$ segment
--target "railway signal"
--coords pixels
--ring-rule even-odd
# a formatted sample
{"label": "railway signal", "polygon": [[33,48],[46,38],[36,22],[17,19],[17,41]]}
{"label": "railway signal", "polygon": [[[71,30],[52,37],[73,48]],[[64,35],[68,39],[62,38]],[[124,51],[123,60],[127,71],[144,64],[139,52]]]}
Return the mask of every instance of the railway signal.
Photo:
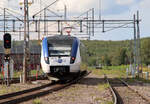
{"label": "railway signal", "polygon": [[11,35],[9,33],[5,33],[3,37],[4,43],[5,52],[4,63],[4,67],[5,65],[4,69],[6,72],[5,71],[6,76],[5,74],[6,78],[5,76],[7,83],[8,87],[9,86],[10,72],[10,66],[9,68],[10,62],[10,56],[11,42]]}
{"label": "railway signal", "polygon": [[4,48],[6,49],[10,49],[11,47],[11,35],[9,33],[5,33],[3,39],[4,37]]}

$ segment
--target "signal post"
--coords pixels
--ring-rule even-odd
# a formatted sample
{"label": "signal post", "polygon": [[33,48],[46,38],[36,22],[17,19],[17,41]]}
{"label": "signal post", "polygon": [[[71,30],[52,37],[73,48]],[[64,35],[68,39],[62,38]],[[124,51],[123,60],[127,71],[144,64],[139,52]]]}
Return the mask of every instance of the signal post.
{"label": "signal post", "polygon": [[11,51],[10,53],[11,49],[10,51],[11,47],[11,35],[9,33],[5,33],[3,37],[4,43],[4,47],[5,51],[4,49],[5,56],[4,57],[5,71],[7,68],[7,76],[5,76],[6,78],[7,84],[6,82],[7,86],[9,86],[9,83],[10,79],[9,81],[10,77],[10,66],[9,68],[10,64],[10,55]]}

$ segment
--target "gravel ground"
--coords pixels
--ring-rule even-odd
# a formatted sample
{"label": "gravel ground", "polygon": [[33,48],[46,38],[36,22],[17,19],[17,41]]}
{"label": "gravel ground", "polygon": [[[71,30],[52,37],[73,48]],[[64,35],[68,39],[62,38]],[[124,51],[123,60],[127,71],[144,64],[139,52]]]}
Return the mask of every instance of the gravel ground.
{"label": "gravel ground", "polygon": [[[130,87],[137,91],[141,94],[148,99],[150,99],[150,83],[146,83],[139,81],[135,81],[131,83],[130,81],[130,85],[129,83]],[[150,104],[150,102],[148,103]]]}
{"label": "gravel ground", "polygon": [[[38,98],[22,103],[23,104],[113,104],[112,101],[112,96],[108,87],[104,81],[103,76],[99,76],[92,74],[90,74],[90,75],[83,79],[79,82],[65,89],[52,93],[49,94],[45,96]],[[45,84],[49,82],[48,80],[40,80],[31,84],[13,84],[9,87],[3,86],[0,85],[0,95],[7,93],[23,90],[39,86],[43,84]],[[142,93],[150,99],[150,85],[149,83],[137,82],[132,82],[131,87]],[[123,90],[124,88],[124,90],[122,93],[126,99],[126,104],[137,104],[135,103],[128,103],[128,100],[127,95],[128,95],[132,96],[133,94],[129,92],[127,92],[123,86],[121,86],[117,88]],[[111,75],[108,77],[113,79],[116,76],[111,76]],[[143,102],[139,104],[146,104],[149,102]]]}
{"label": "gravel ground", "polygon": [[122,85],[123,86],[119,85],[116,85],[118,86],[114,87],[117,91],[121,97],[123,101],[124,104],[150,104],[148,102],[144,100],[138,95],[136,95],[138,94],[132,91],[128,88],[127,87]]}
{"label": "gravel ground", "polygon": [[15,84],[11,84],[9,87],[5,85],[0,85],[0,95],[6,94],[10,93],[24,90],[32,88],[37,87],[43,84],[49,83],[49,81],[47,80],[40,80],[36,81],[36,85],[35,82],[34,82],[27,84],[21,84],[19,83]]}
{"label": "gravel ground", "polygon": [[95,75],[91,74],[90,75],[83,79],[79,82],[78,83],[71,86],[65,89],[61,90],[57,92],[51,93],[50,94],[43,97],[38,98],[24,103],[22,104],[37,104],[35,103],[40,102],[42,104],[112,104],[112,96],[109,89],[107,88],[99,88],[99,85],[104,84],[104,79]]}

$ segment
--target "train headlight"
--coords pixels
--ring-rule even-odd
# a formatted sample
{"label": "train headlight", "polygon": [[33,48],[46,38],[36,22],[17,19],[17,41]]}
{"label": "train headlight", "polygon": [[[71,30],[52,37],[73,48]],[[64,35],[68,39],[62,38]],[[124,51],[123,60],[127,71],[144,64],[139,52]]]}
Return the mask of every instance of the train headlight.
{"label": "train headlight", "polygon": [[48,64],[49,64],[49,57],[44,57],[45,62]]}
{"label": "train headlight", "polygon": [[71,57],[70,63],[73,64],[75,61],[75,57]]}

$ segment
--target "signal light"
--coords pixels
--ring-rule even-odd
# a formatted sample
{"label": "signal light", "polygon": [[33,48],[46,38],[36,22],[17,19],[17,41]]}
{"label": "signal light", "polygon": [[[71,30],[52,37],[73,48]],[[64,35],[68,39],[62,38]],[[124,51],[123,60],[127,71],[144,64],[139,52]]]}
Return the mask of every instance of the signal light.
{"label": "signal light", "polygon": [[73,58],[72,56],[72,60],[75,60],[74,56]]}
{"label": "signal light", "polygon": [[6,39],[6,43],[9,43],[8,39],[7,41]]}
{"label": "signal light", "polygon": [[73,64],[75,61],[75,57],[71,57],[70,63]]}
{"label": "signal light", "polygon": [[10,59],[9,55],[5,55],[4,60],[8,61]]}
{"label": "signal light", "polygon": [[7,34],[4,34],[3,41],[4,39],[4,48],[6,49],[10,49],[11,47],[11,35],[9,33],[5,33]]}

